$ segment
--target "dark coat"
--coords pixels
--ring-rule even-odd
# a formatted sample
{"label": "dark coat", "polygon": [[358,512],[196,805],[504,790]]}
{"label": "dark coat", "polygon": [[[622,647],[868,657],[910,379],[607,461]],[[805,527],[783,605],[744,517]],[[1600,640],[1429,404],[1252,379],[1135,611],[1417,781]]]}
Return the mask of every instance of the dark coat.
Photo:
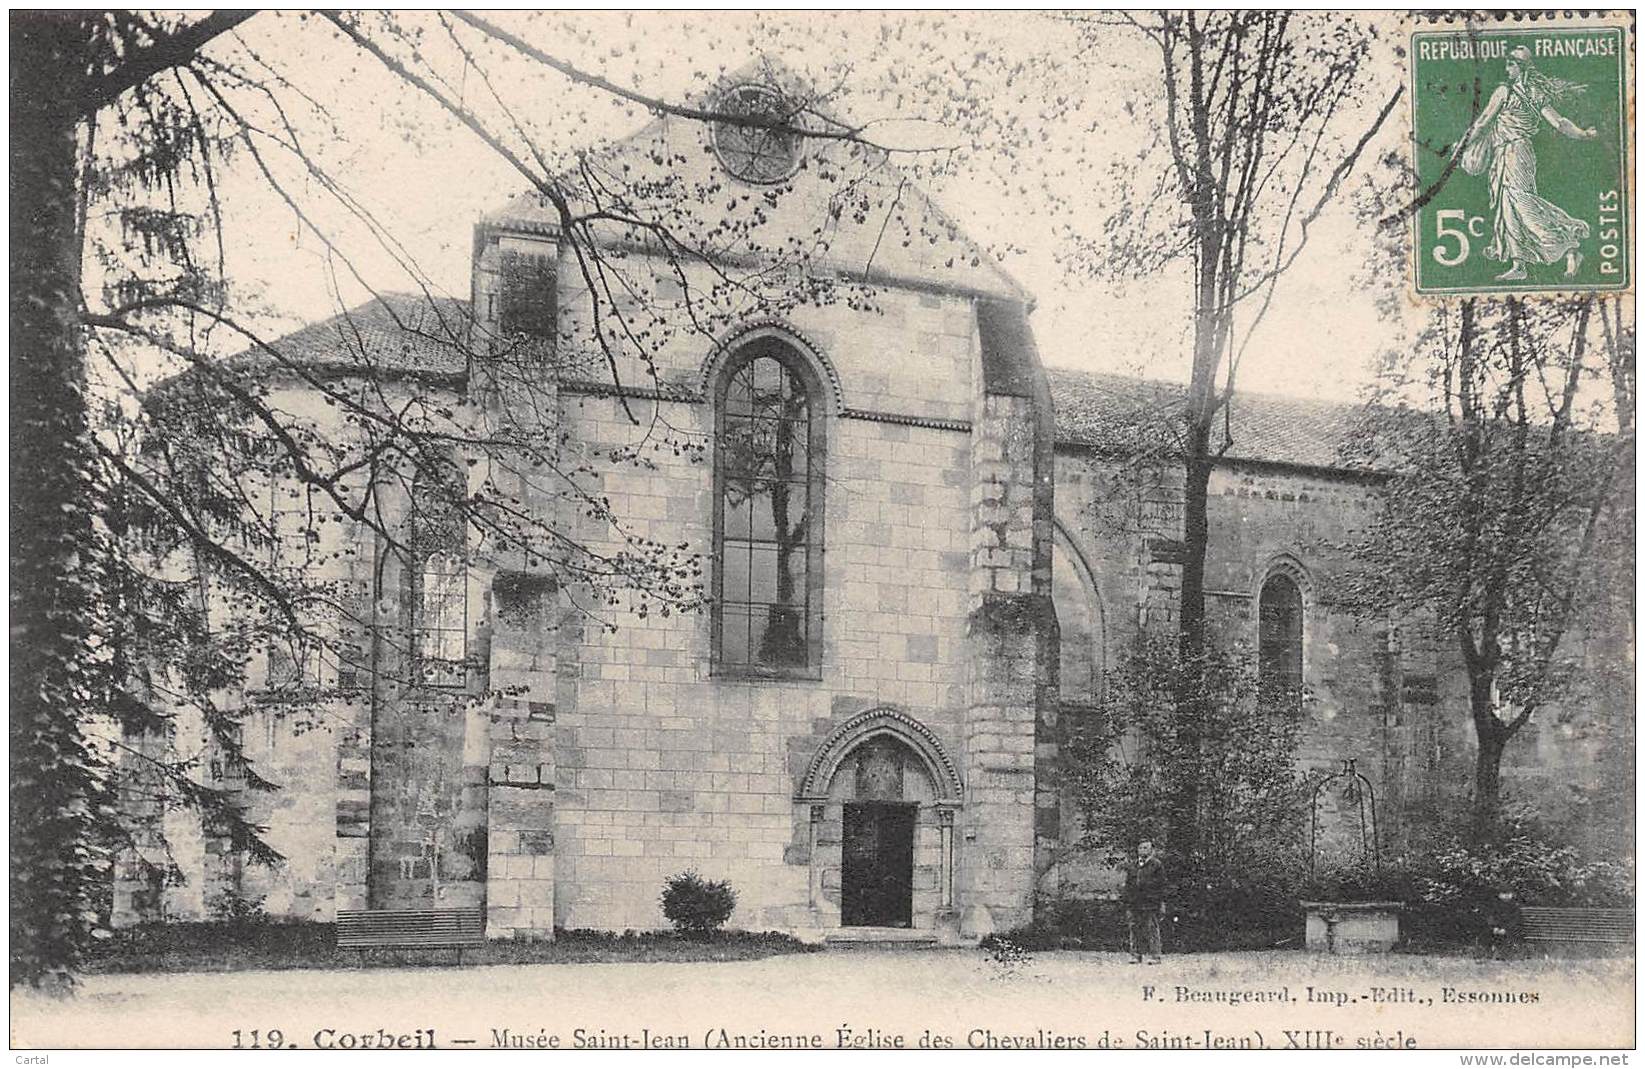
{"label": "dark coat", "polygon": [[1144,862],[1134,861],[1127,865],[1122,899],[1131,909],[1157,909],[1163,902],[1166,892],[1165,873],[1161,859],[1157,855]]}

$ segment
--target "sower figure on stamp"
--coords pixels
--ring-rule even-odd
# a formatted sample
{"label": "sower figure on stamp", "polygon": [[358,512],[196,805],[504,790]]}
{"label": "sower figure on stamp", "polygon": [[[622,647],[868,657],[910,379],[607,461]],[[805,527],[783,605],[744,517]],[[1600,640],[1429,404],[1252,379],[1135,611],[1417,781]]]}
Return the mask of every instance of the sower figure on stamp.
{"label": "sower figure on stamp", "polygon": [[1161,959],[1160,919],[1165,910],[1165,875],[1163,863],[1155,852],[1151,841],[1143,840],[1138,844],[1136,859],[1127,866],[1122,897],[1127,909],[1129,941],[1132,963],[1141,963],[1146,948],[1150,963],[1159,963]]}
{"label": "sower figure on stamp", "polygon": [[1510,264],[1497,280],[1526,280],[1528,263],[1551,264],[1566,259],[1566,277],[1574,277],[1583,257],[1578,247],[1590,234],[1589,224],[1538,195],[1536,152],[1532,141],[1543,120],[1572,140],[1594,140],[1598,130],[1579,127],[1555,110],[1556,105],[1583,92],[1586,87],[1546,76],[1532,64],[1530,49],[1519,47],[1512,50],[1506,62],[1507,80],[1495,89],[1487,105],[1458,144],[1463,170],[1470,174],[1488,174],[1491,205],[1495,213],[1492,238],[1484,253],[1487,258]]}

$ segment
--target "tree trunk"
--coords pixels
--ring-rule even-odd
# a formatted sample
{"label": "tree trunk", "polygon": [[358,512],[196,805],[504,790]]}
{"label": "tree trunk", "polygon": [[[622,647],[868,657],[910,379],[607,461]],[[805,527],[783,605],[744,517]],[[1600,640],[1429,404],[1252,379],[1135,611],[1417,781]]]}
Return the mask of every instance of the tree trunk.
{"label": "tree trunk", "polygon": [[1173,805],[1171,835],[1178,856],[1186,860],[1198,853],[1200,821],[1203,727],[1206,719],[1204,675],[1207,646],[1204,581],[1208,536],[1207,493],[1212,464],[1210,441],[1216,410],[1216,374],[1223,350],[1225,318],[1220,306],[1219,268],[1222,244],[1227,238],[1210,192],[1217,188],[1208,154],[1208,117],[1200,100],[1199,42],[1195,43],[1193,128],[1199,152],[1196,162],[1198,181],[1192,207],[1198,246],[1195,271],[1195,313],[1193,362],[1187,398],[1184,452],[1184,514],[1178,618],[1179,672],[1177,702],[1179,747],[1185,766],[1183,787]]}
{"label": "tree trunk", "polygon": [[1506,734],[1497,730],[1479,734],[1476,759],[1473,807],[1473,819],[1476,838],[1483,842],[1491,839],[1501,817],[1501,786],[1500,767],[1507,740]]}
{"label": "tree trunk", "polygon": [[1173,848],[1183,858],[1194,855],[1198,842],[1202,765],[1202,729],[1206,718],[1204,676],[1206,641],[1204,578],[1208,536],[1207,493],[1212,463],[1207,453],[1208,431],[1190,429],[1189,455],[1185,459],[1184,512],[1184,535],[1179,599],[1178,650],[1180,665],[1177,700],[1178,738],[1185,774],[1172,807],[1170,832]]}
{"label": "tree trunk", "polygon": [[1492,674],[1481,666],[1470,671],[1470,702],[1477,743],[1471,828],[1474,841],[1484,843],[1493,838],[1500,819],[1501,799],[1501,761],[1509,736],[1506,726],[1497,719],[1492,700]]}
{"label": "tree trunk", "polygon": [[1209,536],[1208,511],[1208,486],[1213,464],[1208,448],[1209,430],[1197,428],[1190,432],[1190,454],[1185,460],[1184,511],[1184,540],[1179,611],[1179,651],[1185,665],[1202,663],[1207,646],[1204,579]]}
{"label": "tree trunk", "polygon": [[93,462],[89,445],[81,326],[76,77],[85,69],[84,32],[79,18],[61,13],[11,14],[10,472],[11,486],[11,589],[10,784],[12,984],[67,982],[94,923],[90,905],[99,880],[106,878],[92,843],[99,802],[98,783],[80,726],[99,702],[88,578],[94,536],[89,487]]}

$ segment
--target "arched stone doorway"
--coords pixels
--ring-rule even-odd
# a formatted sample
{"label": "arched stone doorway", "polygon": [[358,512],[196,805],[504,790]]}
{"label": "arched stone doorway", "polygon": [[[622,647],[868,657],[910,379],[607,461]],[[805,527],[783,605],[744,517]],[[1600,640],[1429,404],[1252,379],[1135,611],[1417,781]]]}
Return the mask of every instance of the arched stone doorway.
{"label": "arched stone doorway", "polygon": [[832,732],[809,765],[796,801],[807,807],[810,827],[810,904],[822,927],[933,929],[954,914],[954,814],[962,797],[957,772],[935,736],[910,716],[891,710],[872,710],[851,719]]}

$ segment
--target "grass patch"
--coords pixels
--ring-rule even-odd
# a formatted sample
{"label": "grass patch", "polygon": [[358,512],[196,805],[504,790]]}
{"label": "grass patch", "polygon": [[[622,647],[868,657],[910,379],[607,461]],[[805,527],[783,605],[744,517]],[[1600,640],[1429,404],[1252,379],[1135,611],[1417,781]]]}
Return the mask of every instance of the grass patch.
{"label": "grass patch", "polygon": [[[1303,919],[1300,912],[1265,913],[1260,915],[1201,918],[1172,910],[1161,921],[1162,944],[1167,953],[1296,949],[1302,945]],[[1049,904],[1033,924],[1002,934],[1009,943],[1027,950],[1085,950],[1118,952],[1130,949],[1125,906],[1109,900],[1064,899]]]}
{"label": "grass patch", "polygon": [[[333,924],[212,922],[153,925],[120,931],[98,946],[85,965],[87,973],[120,973],[223,972],[257,970],[362,968],[360,952],[337,950]],[[490,940],[482,946],[463,949],[461,961],[465,965],[654,962],[714,962],[750,960],[817,949],[781,933],[722,932],[692,937],[669,932],[613,933],[585,930],[557,930],[555,940]],[[367,950],[363,967],[396,966],[450,966],[458,960],[455,949]]]}

